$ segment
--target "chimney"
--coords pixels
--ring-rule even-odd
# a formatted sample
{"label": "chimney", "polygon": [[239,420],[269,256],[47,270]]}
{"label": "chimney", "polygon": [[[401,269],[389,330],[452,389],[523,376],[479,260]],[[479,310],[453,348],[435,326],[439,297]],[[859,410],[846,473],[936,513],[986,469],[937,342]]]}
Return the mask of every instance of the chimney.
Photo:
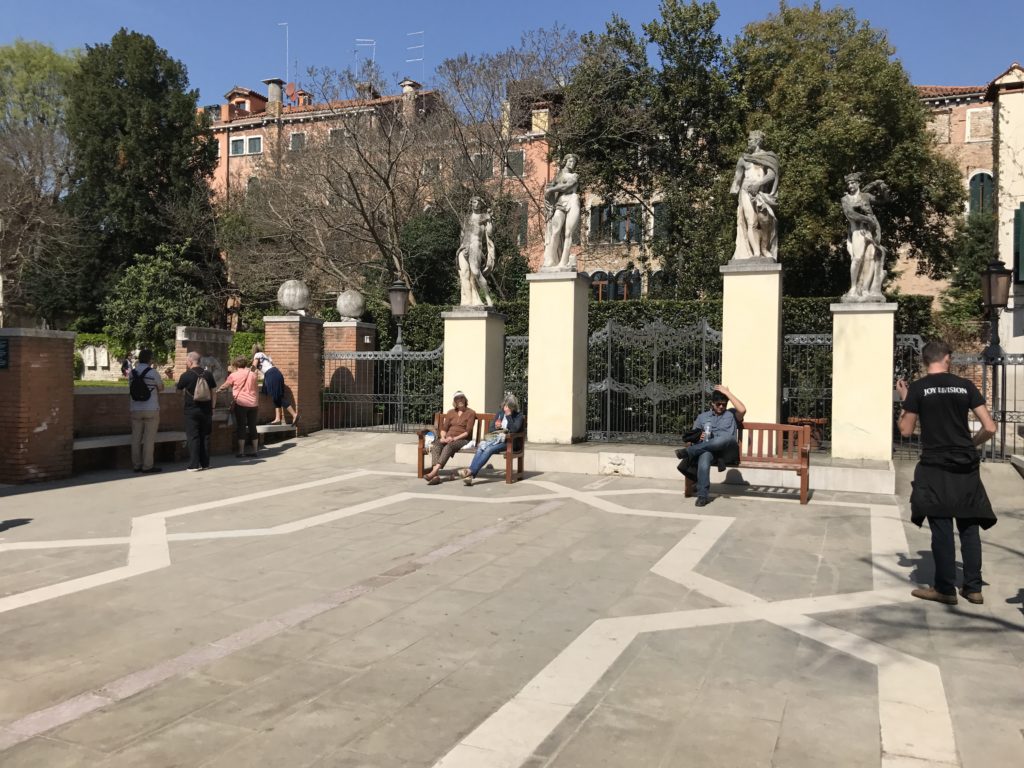
{"label": "chimney", "polygon": [[309,106],[312,102],[312,97],[310,93],[302,89],[296,90],[296,101],[298,106]]}
{"label": "chimney", "polygon": [[398,84],[402,89],[403,94],[409,94],[417,91],[422,88],[422,84],[409,78],[406,78]]}
{"label": "chimney", "polygon": [[380,98],[380,93],[371,82],[367,81],[356,84],[356,88],[358,98],[366,100],[376,99]]}
{"label": "chimney", "polygon": [[282,89],[285,82],[279,78],[270,78],[262,81],[268,87],[268,100],[266,109],[269,115],[276,117],[280,117],[282,113]]}

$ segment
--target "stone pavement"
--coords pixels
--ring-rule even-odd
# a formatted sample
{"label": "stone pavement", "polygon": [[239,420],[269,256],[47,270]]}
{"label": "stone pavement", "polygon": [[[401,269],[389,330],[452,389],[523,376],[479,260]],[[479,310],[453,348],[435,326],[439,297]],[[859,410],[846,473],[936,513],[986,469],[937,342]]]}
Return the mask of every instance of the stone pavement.
{"label": "stone pavement", "polygon": [[97,473],[54,485],[0,489],[0,762],[5,768],[83,766],[438,768],[745,766],[1018,766],[1024,764],[1024,578],[1021,574],[1024,483],[1009,466],[986,467],[986,481],[1002,519],[984,536],[986,605],[946,607],[910,599],[911,581],[930,581],[929,534],[909,525],[903,498],[817,493],[806,508],[789,497],[752,494],[720,498],[699,511],[682,498],[680,484],[648,479],[547,474],[507,487],[496,472],[469,489],[457,482],[429,488],[392,459],[395,436],[351,433],[322,434],[273,447],[256,463],[228,459],[208,473]]}

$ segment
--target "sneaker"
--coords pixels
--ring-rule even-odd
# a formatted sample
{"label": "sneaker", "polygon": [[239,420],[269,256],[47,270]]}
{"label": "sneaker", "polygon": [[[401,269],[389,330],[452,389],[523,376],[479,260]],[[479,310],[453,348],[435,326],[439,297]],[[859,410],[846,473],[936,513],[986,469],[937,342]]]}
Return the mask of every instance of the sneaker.
{"label": "sneaker", "polygon": [[460,468],[457,472],[458,476],[464,479],[470,473],[468,468]]}
{"label": "sneaker", "polygon": [[474,476],[467,471],[465,475],[462,476],[463,481],[465,486],[473,486]]}
{"label": "sneaker", "polygon": [[695,503],[695,507],[703,507],[710,503],[710,498],[706,496],[698,496]]}
{"label": "sneaker", "polygon": [[961,588],[959,592],[962,597],[972,604],[983,604],[984,600],[982,592],[979,591],[975,592],[968,592],[965,588]]}
{"label": "sneaker", "polygon": [[931,587],[925,588],[917,588],[911,591],[911,595],[917,598],[925,600],[933,601],[949,605],[956,605],[958,601],[956,594],[944,594]]}
{"label": "sneaker", "polygon": [[142,469],[138,471],[144,474],[159,473],[163,471],[161,467],[151,467],[147,469]]}
{"label": "sneaker", "polygon": [[185,469],[190,472],[198,472],[202,470],[202,468],[200,467],[189,467]]}

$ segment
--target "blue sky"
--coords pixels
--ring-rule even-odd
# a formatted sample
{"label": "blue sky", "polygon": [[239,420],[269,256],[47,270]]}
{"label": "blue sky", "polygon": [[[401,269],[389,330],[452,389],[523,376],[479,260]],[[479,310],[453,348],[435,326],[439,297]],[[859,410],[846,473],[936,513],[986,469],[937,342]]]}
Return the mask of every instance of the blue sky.
{"label": "blue sky", "polygon": [[[462,52],[496,51],[516,43],[522,31],[560,23],[579,32],[600,29],[614,10],[637,26],[657,15],[658,0],[576,0],[508,2],[449,0],[295,0],[291,4],[256,0],[240,3],[188,0],[0,0],[0,45],[20,38],[43,41],[61,50],[106,41],[122,26],[152,35],[163,48],[187,65],[192,86],[200,90],[200,104],[216,103],[235,84],[263,90],[262,79],[283,76],[286,61],[285,28],[277,25],[287,21],[292,79],[312,65],[341,69],[370,54],[370,47],[356,48],[356,37],[376,40],[376,59],[386,74],[407,74],[419,80],[421,64],[404,61],[423,54],[426,76],[441,59]],[[1024,59],[1024,3],[1018,0],[850,0],[859,17],[886,31],[915,84],[972,85],[987,83],[1016,60]],[[719,30],[727,39],[737,35],[745,24],[778,10],[777,0],[719,0]],[[408,53],[406,47],[422,42],[425,47]]]}

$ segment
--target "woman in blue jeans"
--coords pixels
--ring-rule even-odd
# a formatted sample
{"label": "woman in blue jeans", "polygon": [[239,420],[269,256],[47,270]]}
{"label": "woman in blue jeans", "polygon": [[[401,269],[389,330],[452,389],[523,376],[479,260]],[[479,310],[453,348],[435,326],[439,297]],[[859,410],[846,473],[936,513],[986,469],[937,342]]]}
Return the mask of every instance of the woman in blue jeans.
{"label": "woman in blue jeans", "polygon": [[505,398],[492,426],[492,430],[481,442],[472,461],[469,469],[460,469],[459,474],[462,478],[465,485],[472,485],[474,479],[493,455],[505,451],[506,435],[521,432],[523,427],[523,415],[519,413],[519,406],[517,398],[509,392]]}

